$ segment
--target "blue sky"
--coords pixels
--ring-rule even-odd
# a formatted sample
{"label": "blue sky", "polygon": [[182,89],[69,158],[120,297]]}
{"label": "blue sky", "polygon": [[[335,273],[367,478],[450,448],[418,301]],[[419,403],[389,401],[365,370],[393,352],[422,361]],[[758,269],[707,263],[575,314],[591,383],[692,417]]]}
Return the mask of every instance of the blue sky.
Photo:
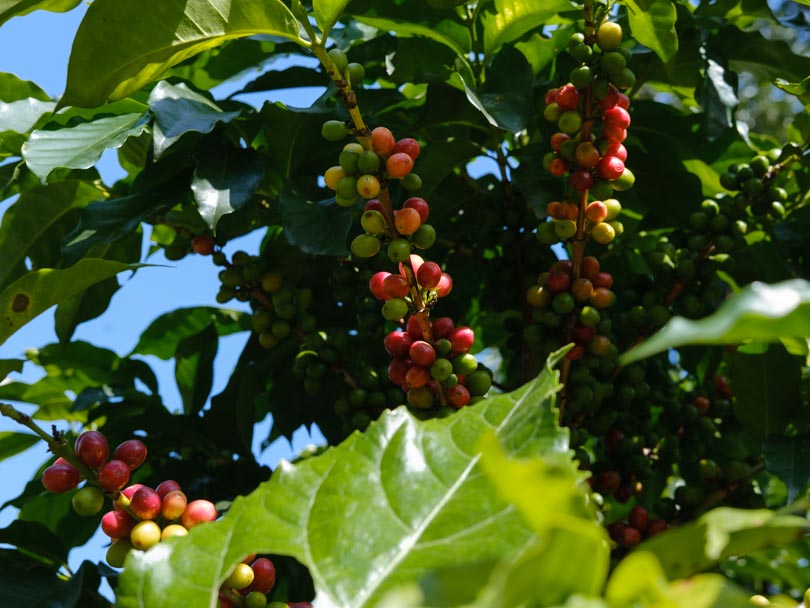
{"label": "blue sky", "polygon": [[[122,355],[132,351],[142,330],[154,319],[166,312],[181,307],[216,305],[214,297],[218,288],[217,269],[208,258],[191,255],[179,262],[168,262],[158,253],[148,261],[168,266],[143,269],[131,277],[118,277],[124,284],[104,315],[79,327],[74,338],[109,348]],[[0,70],[35,82],[54,97],[60,96],[64,88],[71,42],[87,6],[83,4],[69,13],[58,14],[41,11],[13,19],[0,27]],[[0,504],[19,495],[27,482],[48,456],[41,442],[25,453],[0,462]],[[0,347],[0,359],[23,358],[27,349],[40,347],[56,341],[52,309],[23,328]],[[295,434],[292,447],[283,438],[261,452],[260,442],[268,435],[271,422],[269,418],[257,428],[254,451],[261,462],[274,467],[281,458],[288,458],[311,443],[325,443],[317,429],[312,437],[303,428]],[[222,338],[216,361],[213,394],[223,389],[245,341],[245,333]],[[174,380],[173,364],[149,356],[147,360],[157,373],[164,402],[171,409],[180,409],[180,398]],[[70,567],[77,567],[83,559],[101,559],[105,538],[100,532],[84,550],[73,551]],[[109,184],[122,175],[114,152],[107,152],[99,165],[103,178]],[[321,90],[300,90],[281,94],[272,97],[297,106],[307,105]],[[262,234],[258,232],[228,244],[225,250],[229,255],[238,249],[256,253]],[[10,378],[29,382],[39,377],[36,368],[27,364],[21,375],[13,374]],[[0,512],[0,527],[5,526],[16,517],[16,510],[8,508]],[[25,430],[8,419],[0,417],[0,432]],[[0,201],[0,215],[12,204],[14,200]],[[244,101],[260,104],[266,97],[251,96]],[[234,90],[234,84],[224,86],[223,95]],[[234,307],[248,308],[246,304],[234,303]],[[33,408],[20,407],[30,412]]]}

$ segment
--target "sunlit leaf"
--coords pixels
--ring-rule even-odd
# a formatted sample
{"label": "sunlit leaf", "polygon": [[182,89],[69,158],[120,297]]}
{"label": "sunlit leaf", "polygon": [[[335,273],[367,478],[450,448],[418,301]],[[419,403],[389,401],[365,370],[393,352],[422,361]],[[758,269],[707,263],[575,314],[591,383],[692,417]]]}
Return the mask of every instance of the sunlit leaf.
{"label": "sunlit leaf", "polygon": [[678,36],[675,30],[675,23],[677,19],[677,12],[675,3],[671,0],[625,0],[632,34],[637,41],[655,51],[662,61],[667,62],[678,52]]}

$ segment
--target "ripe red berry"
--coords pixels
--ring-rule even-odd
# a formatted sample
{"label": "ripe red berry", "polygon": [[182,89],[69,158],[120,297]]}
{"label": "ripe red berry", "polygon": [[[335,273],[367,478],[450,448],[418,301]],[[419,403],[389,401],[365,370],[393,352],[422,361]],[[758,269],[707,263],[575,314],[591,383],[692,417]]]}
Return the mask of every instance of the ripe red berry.
{"label": "ripe red berry", "polygon": [[122,511],[113,510],[106,513],[101,520],[101,530],[111,538],[116,539],[125,538],[129,536],[136,522],[129,514]]}
{"label": "ripe red berry", "polygon": [[625,526],[620,533],[617,542],[622,545],[629,548],[633,547],[639,544],[642,539],[640,531],[631,526]]}
{"label": "ripe red berry", "polygon": [[474,342],[474,333],[472,329],[466,326],[462,326],[457,328],[450,334],[449,339],[452,345],[453,352],[458,353],[465,353],[469,351]]}
{"label": "ripe red berry", "polygon": [[451,276],[447,273],[442,273],[441,277],[438,284],[436,288],[437,296],[440,298],[446,297],[452,290],[453,286],[453,280]]}
{"label": "ripe red berry", "polygon": [[130,468],[125,462],[115,459],[109,461],[99,469],[97,477],[99,486],[103,490],[109,492],[115,492],[122,489],[128,483],[130,476]]}
{"label": "ripe red berry", "polygon": [[385,127],[376,127],[371,134],[371,142],[373,151],[380,156],[384,158],[390,155],[395,143],[394,137],[391,131]]}
{"label": "ripe red berry", "polygon": [[581,266],[581,276],[592,280],[600,270],[600,264],[598,258],[591,256],[585,256],[582,261]]}
{"label": "ripe red berry", "polygon": [[201,523],[210,522],[215,520],[217,516],[217,511],[214,505],[209,500],[199,499],[188,504],[181,518],[182,524],[188,530]]}
{"label": "ripe red berry", "polygon": [[607,181],[612,181],[619,178],[624,172],[625,166],[623,161],[617,157],[613,156],[604,156],[599,162],[597,166],[597,171],[600,176]]}
{"label": "ripe red berry", "polygon": [[610,143],[606,148],[604,154],[606,156],[613,156],[617,157],[623,161],[627,161],[627,151],[623,144],[619,143]]}
{"label": "ripe red berry", "polygon": [[666,531],[669,527],[667,523],[664,519],[657,518],[650,521],[647,527],[646,532],[648,537],[650,537],[660,533]]}
{"label": "ripe red berry", "polygon": [[429,371],[426,368],[415,365],[407,370],[405,377],[405,384],[408,389],[415,389],[420,388],[426,385],[430,379]]}
{"label": "ripe red berry", "polygon": [[416,316],[410,316],[406,323],[406,329],[407,333],[411,336],[413,340],[418,340],[423,338],[422,329],[420,325],[419,320]]}
{"label": "ripe red berry", "polygon": [[122,442],[114,451],[112,458],[123,462],[127,464],[130,470],[136,469],[146,460],[147,452],[146,445],[141,441],[137,439],[133,439]]}
{"label": "ripe red berry", "polygon": [[87,431],[78,436],[74,444],[74,450],[78,458],[89,468],[96,469],[105,463],[109,456],[109,445],[105,436],[100,431]]}
{"label": "ripe red berry", "polygon": [[564,292],[568,290],[571,284],[571,277],[567,273],[556,271],[554,271],[549,273],[544,286],[553,294]]}
{"label": "ripe red berry", "polygon": [[711,404],[710,400],[705,396],[697,396],[694,400],[694,404],[701,416],[706,416],[710,408]]}
{"label": "ripe red berry", "polygon": [[571,172],[569,179],[571,186],[576,190],[580,192],[588,189],[594,184],[594,176],[589,170],[579,170]]}
{"label": "ripe red berry", "polygon": [[585,349],[583,345],[577,344],[570,350],[566,353],[565,357],[572,361],[577,361],[583,357],[585,353]]}
{"label": "ripe red berry", "polygon": [[414,340],[409,333],[397,330],[387,334],[384,339],[384,346],[387,352],[394,356],[404,356],[408,354],[411,345],[413,344]]}
{"label": "ripe red berry", "polygon": [[628,516],[629,523],[640,532],[644,533],[647,529],[649,521],[649,516],[647,510],[640,505],[636,505],[631,510]]}
{"label": "ripe red berry", "polygon": [[414,138],[402,138],[396,142],[392,150],[392,154],[405,153],[414,161],[419,157],[420,151],[420,145]]}
{"label": "ripe red berry", "polygon": [[580,100],[580,93],[574,85],[569,83],[563,86],[557,91],[556,102],[559,108],[564,111],[574,110],[579,106]]}
{"label": "ripe red berry", "polygon": [[608,94],[602,99],[598,103],[600,107],[604,110],[611,108],[617,105],[619,98],[619,92],[617,88],[612,85],[609,86]]}
{"label": "ripe red berry", "polygon": [[383,280],[383,292],[390,298],[404,298],[410,293],[410,285],[407,279],[403,276],[399,274],[390,274]]}
{"label": "ripe red berry", "polygon": [[565,175],[568,171],[568,165],[564,159],[560,158],[556,158],[551,161],[549,167],[549,171],[552,175],[557,177]]}
{"label": "ripe red berry", "polygon": [[613,128],[606,124],[603,128],[602,133],[603,137],[610,143],[619,143],[623,142],[626,138],[627,134],[626,130],[622,129]]}
{"label": "ripe red berry", "polygon": [[613,286],[613,278],[611,274],[604,272],[600,272],[593,276],[592,281],[595,288],[598,287],[609,289]]}
{"label": "ripe red berry", "polygon": [[573,337],[576,343],[584,344],[588,342],[593,338],[596,333],[596,329],[595,328],[582,325],[577,325],[573,330]]}
{"label": "ripe red berry", "polygon": [[628,110],[630,104],[630,100],[629,96],[625,94],[620,92],[618,95],[617,105],[623,109]]}
{"label": "ripe red berry", "polygon": [[394,212],[394,222],[397,232],[402,235],[410,235],[414,233],[418,230],[422,223],[421,214],[415,209],[410,207],[406,207]]}
{"label": "ripe red berry", "polygon": [[413,159],[408,154],[400,152],[392,154],[386,161],[386,171],[390,177],[398,179],[407,175],[413,170]]}
{"label": "ripe red berry", "polygon": [[377,199],[372,199],[365,202],[363,212],[372,210],[382,212],[382,206],[381,202]]}
{"label": "ripe red berry", "polygon": [[132,513],[138,518],[142,520],[151,520],[158,516],[161,511],[161,498],[155,490],[144,485],[134,493],[131,499],[129,507]]}
{"label": "ripe red berry", "polygon": [[431,289],[437,287],[441,279],[442,273],[441,268],[437,263],[429,261],[422,264],[416,275],[418,283],[424,288]]}
{"label": "ripe red berry", "polygon": [[254,578],[252,583],[247,589],[248,592],[257,591],[263,594],[269,593],[273,586],[276,578],[276,570],[272,561],[266,558],[258,558],[250,565],[254,572]]}
{"label": "ripe red berry", "polygon": [[166,520],[171,521],[180,518],[186,509],[188,501],[186,495],[180,490],[172,490],[163,496],[160,506],[160,513]]}
{"label": "ripe red berry", "polygon": [[593,201],[586,207],[586,217],[590,223],[595,224],[602,222],[607,218],[608,212],[606,205],[600,201]]}
{"label": "ripe red berry", "polygon": [[413,362],[407,357],[396,357],[389,363],[388,370],[388,375],[390,380],[395,384],[401,386],[405,384],[407,371],[413,366]]}
{"label": "ripe red berry", "polygon": [[383,270],[374,274],[369,281],[369,289],[374,297],[384,301],[390,298],[384,289],[384,280],[392,274]]}
{"label": "ripe red berry", "polygon": [[557,96],[560,88],[554,88],[547,91],[544,101],[545,101],[545,105],[549,105],[556,102]]}
{"label": "ripe red berry", "polygon": [[550,140],[550,144],[553,151],[559,152],[561,145],[566,141],[571,139],[569,135],[565,133],[561,132],[557,132],[551,136]]}
{"label": "ripe red berry", "polygon": [[206,256],[214,253],[214,241],[208,235],[198,235],[192,238],[192,248],[197,254]]}
{"label": "ripe red berry", "polygon": [[81,475],[78,469],[65,462],[63,463],[55,463],[44,470],[41,479],[43,485],[49,492],[60,493],[74,489],[81,480]]}
{"label": "ripe red berry", "polygon": [[468,404],[470,400],[470,394],[467,388],[462,384],[460,383],[446,390],[446,397],[449,404],[456,408],[460,408]]}
{"label": "ripe red berry", "polygon": [[425,199],[418,197],[412,197],[403,202],[403,208],[410,208],[414,209],[419,213],[422,224],[427,221],[429,214],[429,206]]}
{"label": "ripe red berry", "polygon": [[418,365],[424,367],[429,367],[436,361],[437,355],[433,346],[427,342],[422,340],[420,340],[412,343],[409,349],[409,357]]}
{"label": "ripe red berry", "polygon": [[604,111],[603,116],[603,120],[607,126],[617,129],[627,129],[631,123],[630,113],[625,109],[619,106],[615,106]]}
{"label": "ripe red berry", "polygon": [[601,473],[596,479],[595,486],[598,491],[603,494],[612,494],[617,490],[621,483],[621,478],[618,472],[612,470],[608,470]]}
{"label": "ripe red berry", "polygon": [[165,480],[158,485],[155,489],[159,496],[162,498],[172,491],[181,490],[181,486],[177,481],[173,480]]}
{"label": "ripe red berry", "polygon": [[435,319],[432,323],[432,331],[433,337],[437,339],[448,338],[455,329],[455,325],[453,319],[449,317],[442,317]]}

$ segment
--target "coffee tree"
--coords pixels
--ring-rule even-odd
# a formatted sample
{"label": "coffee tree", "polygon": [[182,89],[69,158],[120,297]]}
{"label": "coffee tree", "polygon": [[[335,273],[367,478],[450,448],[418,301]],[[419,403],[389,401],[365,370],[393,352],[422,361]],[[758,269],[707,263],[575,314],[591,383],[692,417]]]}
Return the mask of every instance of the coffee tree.
{"label": "coffee tree", "polygon": [[[8,458],[42,439],[54,455],[11,503],[21,514],[0,533],[0,592],[4,606],[108,606],[99,581],[110,582],[117,606],[424,606],[711,607],[808,605],[808,379],[810,208],[808,9],[805,2],[625,0],[396,0],[262,0],[96,0],[89,7],[73,43],[64,95],[53,101],[36,84],[2,73],[2,198],[16,197],[0,223],[0,342],[53,305],[58,341],[26,354],[45,374],[33,384],[14,379],[22,359],[0,360],[0,412],[22,426],[0,436],[0,456]],[[119,288],[118,273],[149,273],[160,252],[182,273],[186,256],[204,256],[218,269],[219,291],[209,307],[183,307],[155,319],[128,356],[73,339],[76,327],[101,315]],[[269,471],[251,453],[255,425],[272,414],[271,440],[316,424],[330,443]],[[213,362],[221,336],[243,333],[245,346],[225,389],[211,397]],[[146,354],[175,360],[183,410],[177,414],[164,407]],[[321,92],[309,108],[246,104],[240,95],[314,86]],[[70,572],[67,555],[100,528],[111,540],[106,556]],[[125,178],[106,184],[94,167],[106,149],[116,149]],[[79,3],[16,2],[2,12],[3,21],[36,9],[68,10]],[[256,251],[224,251],[230,241],[258,230],[264,237]],[[234,94],[216,95],[217,85],[237,82]],[[140,259],[146,234],[151,255]]]}

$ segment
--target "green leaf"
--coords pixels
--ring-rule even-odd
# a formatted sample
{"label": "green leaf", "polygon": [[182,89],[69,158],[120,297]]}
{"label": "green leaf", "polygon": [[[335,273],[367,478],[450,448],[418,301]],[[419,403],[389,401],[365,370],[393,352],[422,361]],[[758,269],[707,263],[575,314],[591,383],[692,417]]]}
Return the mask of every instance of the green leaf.
{"label": "green leaf", "polygon": [[[19,453],[23,452],[37,443],[40,439],[38,436],[26,433],[6,432],[0,432],[0,461],[4,460]],[[0,378],[4,375],[0,373]]]}
{"label": "green leaf", "polygon": [[37,10],[43,10],[60,13],[69,11],[80,4],[81,0],[0,0],[0,24],[4,23],[13,17],[25,15]]}
{"label": "green leaf", "polygon": [[19,156],[27,135],[40,120],[44,116],[52,112],[56,106],[56,102],[44,101],[33,98],[22,99],[8,103],[0,103],[0,154],[7,156]]}
{"label": "green leaf", "polygon": [[788,503],[793,502],[796,498],[810,483],[810,443],[807,435],[793,437],[770,437],[763,443],[763,452],[767,470],[781,479],[786,485]]}
{"label": "green leaf", "polygon": [[674,57],[678,50],[678,37],[675,27],[677,16],[676,4],[671,0],[624,0],[628,14],[630,27],[633,36],[637,41],[653,50],[663,62],[667,62]]}
{"label": "green leaf", "polygon": [[640,546],[640,550],[655,554],[668,578],[673,579],[687,577],[710,568],[718,562],[731,556],[743,556],[767,547],[785,545],[804,536],[810,526],[805,518],[788,515],[782,515],[766,510],[747,510],[722,507],[711,510],[694,522],[681,525],[647,540]]}
{"label": "green leaf", "polygon": [[809,76],[800,82],[791,83],[781,78],[777,78],[774,83],[779,88],[788,93],[797,97],[806,105],[810,103],[810,76]]}
{"label": "green leaf", "polygon": [[39,522],[16,520],[4,529],[0,529],[0,544],[8,544],[33,553],[58,565],[67,564],[68,549],[55,533]]}
{"label": "green leaf", "polygon": [[210,133],[219,122],[229,122],[238,116],[240,112],[225,112],[208,98],[191,90],[183,83],[173,85],[165,81],[160,81],[150,93],[148,104],[155,117],[155,123],[153,136],[155,156],[158,158],[183,135],[190,132]]}
{"label": "green leaf", "polygon": [[214,231],[221,217],[243,207],[249,202],[263,179],[263,167],[259,155],[252,149],[237,148],[223,141],[217,141],[203,147],[197,158],[197,164],[191,184],[191,189],[194,195],[200,215]]}
{"label": "green leaf", "polygon": [[810,337],[810,282],[795,279],[770,285],[755,282],[745,287],[731,297],[713,314],[696,322],[679,317],[673,318],[660,330],[638,346],[621,355],[620,364],[625,365],[669,349],[688,344],[725,344],[742,342],[751,340],[769,342],[774,342],[786,337]]}
{"label": "green leaf", "polygon": [[70,268],[61,270],[47,268],[29,272],[0,292],[0,345],[4,342],[21,327],[52,306],[63,302],[92,285],[126,270],[134,270],[140,266],[99,259],[83,259]]}
{"label": "green leaf", "polygon": [[213,364],[218,348],[218,334],[214,325],[210,324],[201,331],[191,336],[181,339],[174,354],[176,362],[175,369],[175,376],[178,388],[182,398],[184,413],[188,415],[196,415],[205,404],[212,387],[213,379]]}
{"label": "green leaf", "polygon": [[363,16],[357,15],[354,18],[361,23],[374,27],[380,30],[395,32],[397,36],[405,38],[415,36],[419,36],[428,38],[440,43],[452,49],[460,58],[464,58],[469,49],[465,49],[463,45],[455,38],[446,34],[442,30],[430,25],[426,25],[410,21],[376,17]]}
{"label": "green leaf", "polygon": [[342,256],[348,255],[346,241],[352,222],[351,209],[340,207],[332,200],[318,202],[307,199],[297,192],[291,184],[285,184],[279,196],[279,205],[282,216],[285,235],[289,242],[305,252],[315,255]]}
{"label": "green leaf", "polygon": [[66,92],[59,102],[61,106],[95,107],[110,99],[123,98],[158,78],[171,67],[203,51],[217,46],[230,39],[261,34],[276,36],[300,42],[298,23],[281,0],[266,0],[259,2],[248,0],[166,0],[149,7],[149,19],[144,18],[144,4],[139,0],[96,0],[90,5],[75,37],[69,63]]}
{"label": "green leaf", "polygon": [[0,381],[6,378],[10,373],[15,372],[21,372],[24,364],[24,360],[16,359],[0,359]]}
{"label": "green leaf", "polygon": [[736,84],[736,75],[728,73],[724,67],[712,58],[708,58],[704,77],[696,91],[696,99],[702,105],[704,112],[704,118],[703,131],[708,141],[715,141],[734,128],[734,112],[739,102],[735,92]]}
{"label": "green leaf", "polygon": [[208,307],[195,307],[174,310],[155,319],[141,335],[137,344],[130,355],[152,355],[164,360],[169,360],[174,356],[181,341],[198,333],[207,327],[213,325],[219,337],[230,335],[249,329],[249,319],[246,313],[232,309]]}
{"label": "green leaf", "polygon": [[312,5],[315,18],[318,25],[323,35],[324,40],[343,12],[350,0],[313,0]]}
{"label": "green leaf", "polygon": [[144,114],[134,113],[103,118],[71,127],[67,127],[54,130],[34,130],[27,141],[22,147],[22,155],[30,170],[45,183],[49,174],[56,168],[87,169],[96,163],[106,149],[119,147],[131,136],[137,136],[143,131],[147,123]]}
{"label": "green leaf", "polygon": [[41,101],[51,101],[50,96],[41,88],[31,81],[21,79],[17,76],[13,74],[5,72],[0,72],[0,100],[6,102],[10,102],[32,98]]}
{"label": "green leaf", "polygon": [[212,601],[233,564],[252,552],[291,555],[308,567],[323,605],[369,607],[386,591],[447,563],[449,557],[462,555],[471,562],[497,559],[532,543],[535,537],[519,515],[494,493],[479,467],[480,453],[476,446],[481,433],[493,432],[511,456],[560,454],[567,451],[566,433],[557,427],[553,399],[559,387],[557,373],[548,368],[536,379],[512,393],[496,396],[447,418],[418,422],[404,407],[386,412],[362,434],[355,433],[339,446],[294,465],[282,463],[270,479],[249,496],[237,498],[222,520],[192,529],[190,535],[142,554],[132,553],[120,581],[118,601],[121,608],[158,608],[181,604],[203,606]]}
{"label": "green leaf", "polygon": [[59,261],[58,242],[73,220],[72,213],[91,202],[104,198],[104,192],[94,185],[84,181],[68,180],[34,188],[22,193],[17,202],[8,208],[3,215],[0,225],[0,258],[3,262],[0,266],[0,289],[11,279],[16,279],[24,270],[23,260],[30,256],[38,266],[54,265]]}
{"label": "green leaf", "polygon": [[735,390],[734,413],[749,433],[756,437],[764,438],[771,434],[782,434],[801,406],[800,385],[802,374],[800,360],[789,355],[781,345],[777,344],[770,347],[766,353],[752,355],[735,352],[731,360],[731,380]]}
{"label": "green leaf", "polygon": [[495,119],[499,127],[515,133],[525,130],[531,124],[534,107],[534,98],[532,92],[534,77],[532,69],[526,58],[521,52],[510,46],[503,46],[495,57],[487,70],[487,79],[479,91],[478,96],[489,115]]}
{"label": "green leaf", "polygon": [[528,32],[539,26],[551,21],[558,13],[577,9],[576,5],[568,0],[545,0],[541,3],[534,0],[495,0],[494,5],[495,13],[486,8],[483,19],[484,27],[484,51],[486,55],[492,55],[504,44],[516,40]]}

